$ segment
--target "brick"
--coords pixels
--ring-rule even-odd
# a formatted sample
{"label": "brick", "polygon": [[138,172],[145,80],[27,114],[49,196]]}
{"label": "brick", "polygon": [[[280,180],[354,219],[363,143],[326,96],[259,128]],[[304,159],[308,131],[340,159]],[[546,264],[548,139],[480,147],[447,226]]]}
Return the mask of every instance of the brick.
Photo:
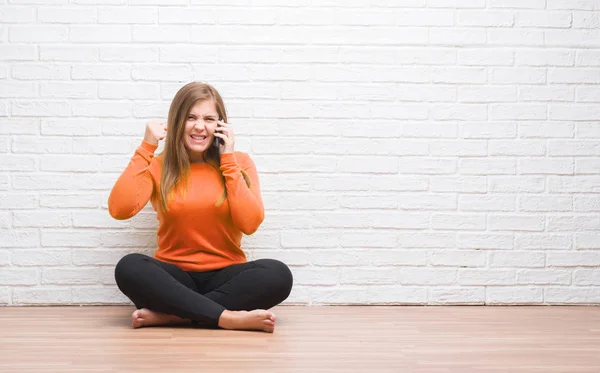
{"label": "brick", "polygon": [[62,24],[73,24],[80,23],[89,24],[96,23],[97,19],[96,12],[93,8],[91,8],[59,7],[61,8],[54,7],[50,8],[41,7],[37,9],[37,19],[43,23]]}
{"label": "brick", "polygon": [[426,233],[400,232],[398,242],[400,247],[405,248],[455,248],[456,234],[452,233]]}
{"label": "brick", "polygon": [[491,0],[491,4],[490,4],[492,8],[509,8],[530,9],[541,9],[545,7],[545,0]]}
{"label": "brick", "polygon": [[50,61],[75,62],[97,62],[99,59],[98,54],[98,48],[93,46],[87,46],[71,45],[67,46],[42,45],[38,46],[40,50],[39,55],[41,61]]}
{"label": "brick", "polygon": [[339,283],[345,285],[378,285],[393,284],[397,283],[399,275],[401,276],[402,272],[394,268],[350,268],[349,269],[343,268],[339,270]]}
{"label": "brick", "polygon": [[459,87],[458,100],[460,102],[483,103],[488,102],[517,102],[517,91],[516,87],[494,86],[496,87]]}
{"label": "brick", "polygon": [[42,82],[40,85],[40,96],[51,98],[68,98],[91,99],[97,98],[98,86],[94,83],[77,82],[73,83],[57,82]]}
{"label": "brick", "polygon": [[412,193],[408,195],[400,195],[399,200],[400,208],[404,210],[432,210],[436,211],[441,210],[456,210],[457,206],[456,198],[450,198],[445,194],[418,194]]}
{"label": "brick", "polygon": [[51,287],[23,288],[15,287],[13,290],[13,305],[59,305],[68,304],[72,301],[71,290],[69,287]]}
{"label": "brick", "polygon": [[450,174],[455,172],[456,168],[456,160],[451,158],[428,158],[406,157],[401,157],[400,159],[398,171],[402,174]]}
{"label": "brick", "polygon": [[495,305],[518,305],[541,304],[543,301],[543,289],[535,287],[531,287],[517,286],[513,287],[507,286],[509,287],[490,287],[486,288],[486,304]]}
{"label": "brick", "polygon": [[41,266],[45,267],[58,266],[67,266],[71,265],[71,251],[62,249],[58,250],[38,249],[29,249],[25,250],[14,250],[12,254],[12,264],[21,267],[26,267],[30,266],[35,267]]}
{"label": "brick", "polygon": [[11,43],[43,43],[64,42],[68,42],[68,35],[69,31],[67,26],[61,25],[52,26],[24,25],[22,26],[9,26],[8,39]]}
{"label": "brick", "polygon": [[574,211],[579,212],[589,212],[600,211],[600,198],[596,195],[591,194],[589,195],[581,194],[577,194],[573,196],[573,201]]}
{"label": "brick", "polygon": [[514,248],[514,234],[499,234],[477,233],[459,233],[457,239],[457,247],[467,249],[486,249],[509,250]]}
{"label": "brick", "polygon": [[0,45],[0,61],[34,61],[38,59],[37,54],[37,46],[33,45],[18,45]]}
{"label": "brick", "polygon": [[131,26],[112,25],[108,26],[104,25],[92,25],[78,26],[69,26],[69,41],[76,43],[117,43],[132,42],[132,37]]}
{"label": "brick", "polygon": [[596,304],[600,302],[600,295],[596,289],[588,287],[574,287],[570,286],[568,287],[556,287],[544,289],[544,302],[550,304]]}
{"label": "brick", "polygon": [[41,236],[41,245],[44,247],[77,247],[81,248],[90,247],[98,247],[101,243],[101,237],[103,232],[85,231],[79,230],[75,231],[69,230],[43,230]]}
{"label": "brick", "polygon": [[547,254],[546,265],[550,267],[586,267],[590,266],[595,267],[600,266],[600,252],[594,251],[558,251],[556,252],[548,252]]}
{"label": "brick", "polygon": [[600,43],[600,30],[569,29],[564,30],[558,29],[544,31],[544,37],[545,39],[544,44],[548,46],[573,47],[597,47]]}
{"label": "brick", "polygon": [[396,285],[381,285],[377,286],[359,287],[353,286],[330,288],[316,288],[311,294],[311,299],[314,305],[320,305],[369,304],[379,304],[383,303],[388,304],[424,304],[427,300],[427,287],[415,287],[407,286],[399,287]]}
{"label": "brick", "polygon": [[544,196],[519,196],[519,210],[522,211],[536,212],[537,211],[541,212],[564,211],[572,211],[573,207],[572,198],[571,196],[565,196],[548,195]]}
{"label": "brick", "polygon": [[518,11],[515,15],[515,26],[520,27],[545,28],[567,28],[571,27],[572,16],[570,12],[562,11]]}
{"label": "brick", "polygon": [[467,175],[493,175],[512,174],[516,174],[516,165],[514,160],[510,159],[477,158],[461,158],[459,161],[459,173]]}
{"label": "brick", "polygon": [[521,215],[488,215],[489,230],[494,231],[504,231],[508,230],[513,231],[542,231],[544,228],[545,219],[543,216]]}
{"label": "brick", "polygon": [[515,240],[515,248],[522,250],[567,250],[572,248],[572,240],[571,235],[567,235],[544,233],[537,234],[535,233],[520,233]]}
{"label": "brick", "polygon": [[511,269],[458,269],[458,284],[463,285],[515,285],[515,270]]}
{"label": "brick", "polygon": [[439,251],[431,251],[428,255],[428,264],[434,266],[457,267],[484,267],[486,263],[486,253],[478,250],[443,250]]}
{"label": "brick", "polygon": [[574,162],[572,158],[526,158],[518,160],[518,167],[520,174],[543,174],[564,175],[573,174],[574,170]]}
{"label": "brick", "polygon": [[0,304],[5,305],[7,305],[11,303],[10,296],[10,288],[5,286],[6,287],[0,287]]}
{"label": "brick", "polygon": [[549,176],[547,181],[548,189],[551,193],[596,193],[600,192],[600,176]]}
{"label": "brick", "polygon": [[600,138],[600,124],[596,123],[576,123],[576,133],[575,137],[580,138]]}
{"label": "brick", "polygon": [[515,195],[459,195],[458,202],[459,211],[479,211],[483,212],[494,211],[516,211]]}
{"label": "brick", "polygon": [[429,303],[433,304],[456,305],[482,305],[485,301],[485,294],[486,290],[485,287],[467,286],[469,287],[450,287],[437,286],[433,287],[429,287],[428,294]]}
{"label": "brick", "polygon": [[97,10],[97,14],[98,23],[102,24],[105,23],[111,23],[134,24],[155,23],[158,18],[159,9],[148,7],[143,7],[137,6],[135,7],[123,7],[101,8]]}
{"label": "brick", "polygon": [[570,270],[562,269],[549,269],[545,268],[543,269],[521,269],[517,270],[517,284],[530,285],[570,285],[571,283],[572,272]]}
{"label": "brick", "polygon": [[35,210],[37,211],[26,210],[28,211],[13,211],[13,226],[21,228],[39,228],[46,227],[63,228],[71,226],[71,213],[67,212],[47,211]]}
{"label": "brick", "polygon": [[581,87],[577,87],[576,90],[576,101],[579,102],[600,102],[600,95],[597,90],[592,89],[595,87],[587,87],[583,86]]}
{"label": "brick", "polygon": [[417,267],[413,268],[404,268],[398,271],[399,282],[404,285],[425,285],[429,286],[434,285],[450,285],[456,283],[457,271],[458,270],[454,269],[437,267],[433,268],[420,268]]}
{"label": "brick", "polygon": [[545,253],[541,251],[540,252],[530,251],[514,251],[495,252],[491,252],[489,262],[490,267],[504,267],[508,268],[517,267],[544,267],[545,263]]}
{"label": "brick", "polygon": [[542,102],[543,101],[549,102],[556,101],[573,101],[575,97],[575,92],[573,87],[565,86],[552,86],[548,87],[544,86],[527,86],[519,88],[519,97],[520,101],[530,101],[534,102],[538,101]]}
{"label": "brick", "polygon": [[577,286],[596,286],[600,285],[600,270],[596,268],[592,269],[577,269],[573,271],[573,284]]}
{"label": "brick", "polygon": [[115,286],[108,287],[88,286],[83,287],[79,286],[74,286],[72,292],[72,302],[75,304],[127,304],[131,304],[131,301]]}
{"label": "brick", "polygon": [[533,49],[521,49],[516,51],[515,62],[516,66],[573,66],[575,61],[575,51],[566,49],[551,49],[547,50]]}
{"label": "brick", "polygon": [[[485,176],[431,176],[431,184],[430,188],[432,192],[450,192],[473,193],[485,193],[487,190],[487,181]],[[436,195],[429,195],[429,197],[435,198],[439,198],[440,203],[456,208],[456,203],[451,203],[452,199],[448,198],[444,195],[434,196]],[[416,196],[413,193],[410,198],[402,199],[408,203]],[[442,202],[445,200],[449,201],[446,203]],[[428,198],[428,196],[423,196],[423,198]]]}
{"label": "brick", "polygon": [[486,230],[486,220],[484,215],[469,215],[461,213],[459,214],[432,214],[431,219],[431,227],[435,230],[468,230],[472,231],[474,230]]}
{"label": "brick", "polygon": [[548,156],[589,156],[600,155],[600,140],[548,140]]}
{"label": "brick", "polygon": [[458,25],[465,26],[501,27],[509,27],[514,25],[514,16],[511,12],[497,11],[466,10],[458,12]]}
{"label": "brick", "polygon": [[38,100],[34,101],[12,101],[11,114],[14,116],[28,116],[51,117],[67,117],[71,115],[71,108],[69,103],[65,101],[49,100]]}
{"label": "brick", "polygon": [[41,275],[41,283],[44,284],[69,285],[96,284],[100,282],[100,272],[99,268],[43,268]]}
{"label": "brick", "polygon": [[582,233],[575,233],[574,236],[575,241],[574,244],[574,248],[583,250],[592,249],[600,249],[600,234],[596,233],[587,233],[580,232]]}
{"label": "brick", "polygon": [[545,142],[538,140],[488,140],[488,154],[491,156],[543,156],[546,152]]}
{"label": "brick", "polygon": [[131,66],[122,64],[73,64],[71,71],[71,79],[76,80],[127,80],[131,79]]}
{"label": "brick", "polygon": [[508,46],[540,46],[544,44],[544,32],[540,30],[524,29],[499,29],[501,28],[494,29],[492,28],[488,30],[487,37],[487,42],[489,45]]}
{"label": "brick", "polygon": [[0,285],[10,285],[14,286],[21,285],[36,285],[38,281],[38,273],[37,269],[27,268],[3,268],[0,272]]}
{"label": "brick", "polygon": [[[517,104],[492,104],[490,110],[490,119],[495,121],[496,120],[543,120],[547,119],[547,109],[546,105],[534,104],[526,104],[521,103]],[[557,119],[551,115],[549,119]]]}

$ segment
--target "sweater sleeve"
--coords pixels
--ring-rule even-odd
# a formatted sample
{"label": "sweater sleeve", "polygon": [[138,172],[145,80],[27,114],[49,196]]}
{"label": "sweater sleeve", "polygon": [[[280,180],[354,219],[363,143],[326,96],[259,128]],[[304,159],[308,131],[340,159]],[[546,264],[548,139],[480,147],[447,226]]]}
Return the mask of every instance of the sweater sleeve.
{"label": "sweater sleeve", "polygon": [[254,163],[249,156],[243,153],[237,152],[235,153],[226,153],[221,155],[221,164],[220,168],[225,178],[228,200],[230,211],[233,221],[237,228],[245,234],[250,235],[256,231],[264,219],[264,207],[260,192],[260,186],[257,171]]}
{"label": "sweater sleeve", "polygon": [[147,203],[150,199],[154,188],[154,183],[149,168],[157,146],[146,142],[142,141],[141,145],[137,148],[127,167],[125,169],[116,182],[108,198],[108,209],[110,214],[114,219],[121,220],[129,219],[138,213]]}

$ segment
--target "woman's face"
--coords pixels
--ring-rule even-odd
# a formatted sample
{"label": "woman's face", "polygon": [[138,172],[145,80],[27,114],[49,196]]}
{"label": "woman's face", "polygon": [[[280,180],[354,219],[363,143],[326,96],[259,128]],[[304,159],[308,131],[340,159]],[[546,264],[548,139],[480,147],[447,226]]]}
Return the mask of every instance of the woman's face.
{"label": "woman's face", "polygon": [[191,109],[185,123],[184,144],[190,155],[190,160],[194,161],[198,161],[202,159],[202,154],[207,150],[214,140],[214,133],[217,126],[218,116],[215,104],[213,100],[203,100],[196,103]]}

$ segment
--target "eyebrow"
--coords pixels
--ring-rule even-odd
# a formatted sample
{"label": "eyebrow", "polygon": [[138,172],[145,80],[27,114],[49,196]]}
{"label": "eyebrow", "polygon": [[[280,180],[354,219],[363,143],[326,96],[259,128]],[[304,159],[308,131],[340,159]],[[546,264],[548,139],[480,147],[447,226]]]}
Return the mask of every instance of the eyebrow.
{"label": "eyebrow", "polygon": [[[203,116],[207,117],[215,117],[218,115],[216,114],[208,114]],[[197,114],[191,113],[188,115],[198,116]]]}

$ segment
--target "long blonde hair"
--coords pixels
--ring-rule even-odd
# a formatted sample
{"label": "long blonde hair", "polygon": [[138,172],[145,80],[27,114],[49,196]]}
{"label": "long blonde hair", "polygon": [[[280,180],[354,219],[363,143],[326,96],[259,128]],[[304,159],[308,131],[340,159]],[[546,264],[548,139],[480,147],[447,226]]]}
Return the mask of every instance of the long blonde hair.
{"label": "long blonde hair", "polygon": [[[165,142],[164,150],[161,154],[162,170],[159,193],[160,201],[163,212],[167,211],[168,200],[176,193],[185,193],[190,171],[190,159],[184,144],[185,126],[188,116],[193,106],[199,101],[209,100],[214,101],[218,116],[227,123],[227,113],[221,96],[215,88],[208,84],[197,82],[191,82],[182,87],[176,94],[171,103],[167,119],[168,133]],[[223,193],[216,203],[217,208],[228,198],[225,186],[225,179],[220,168],[220,154],[218,148],[211,145],[204,154],[205,161],[214,167],[219,172],[223,185]]]}

